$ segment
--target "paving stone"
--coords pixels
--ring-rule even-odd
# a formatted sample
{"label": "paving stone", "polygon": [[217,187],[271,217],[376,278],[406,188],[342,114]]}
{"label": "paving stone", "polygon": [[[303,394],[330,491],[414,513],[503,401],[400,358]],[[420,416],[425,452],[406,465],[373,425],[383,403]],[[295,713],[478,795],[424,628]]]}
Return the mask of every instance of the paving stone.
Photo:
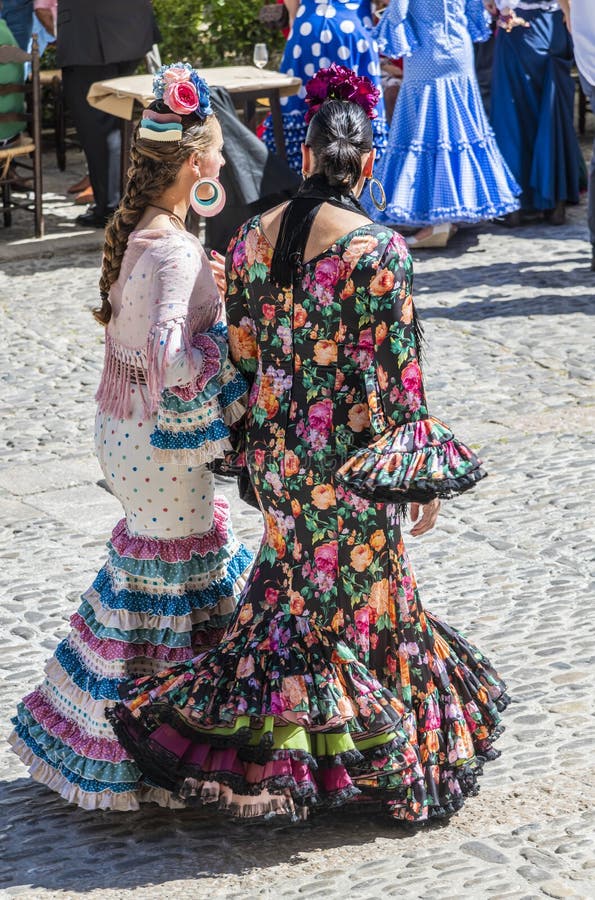
{"label": "paving stone", "polygon": [[579,896],[572,888],[560,881],[554,880],[549,880],[541,883],[540,887],[542,891],[546,896],[562,900],[562,898],[573,897]]}
{"label": "paving stone", "polygon": [[[537,225],[509,233],[485,226],[479,233],[462,229],[443,253],[415,254],[416,301],[425,322],[427,390],[431,412],[449,423],[458,435],[480,451],[490,475],[472,492],[444,504],[436,529],[420,539],[405,537],[425,606],[460,629],[498,664],[516,702],[506,711],[501,760],[486,765],[481,791],[446,827],[407,832],[373,815],[331,812],[304,828],[233,825],[203,812],[146,810],[136,814],[88,814],[71,807],[29,779],[18,760],[0,745],[0,834],[3,844],[0,896],[64,900],[195,900],[199,898],[297,898],[325,894],[329,899],[394,897],[407,900],[430,896],[535,900],[539,897],[592,897],[595,822],[592,732],[595,624],[587,609],[595,584],[586,564],[595,538],[595,482],[591,470],[595,452],[595,406],[591,374],[595,327],[595,278],[590,273],[584,205],[571,211],[569,224],[556,230]],[[121,514],[117,501],[96,484],[102,478],[93,457],[94,394],[102,363],[102,336],[88,312],[97,300],[98,253],[79,253],[67,258],[4,261],[0,277],[0,378],[0,517],[1,737],[6,736],[15,702],[40,680],[43,663],[67,628],[67,619],[103,562],[105,538]],[[255,550],[262,534],[260,514],[239,502],[234,481],[220,479],[217,489],[231,501],[236,532]]]}
{"label": "paving stone", "polygon": [[466,853],[481,859],[486,862],[501,865],[508,863],[509,859],[506,855],[484,843],[477,841],[470,841],[460,845],[460,849]]}

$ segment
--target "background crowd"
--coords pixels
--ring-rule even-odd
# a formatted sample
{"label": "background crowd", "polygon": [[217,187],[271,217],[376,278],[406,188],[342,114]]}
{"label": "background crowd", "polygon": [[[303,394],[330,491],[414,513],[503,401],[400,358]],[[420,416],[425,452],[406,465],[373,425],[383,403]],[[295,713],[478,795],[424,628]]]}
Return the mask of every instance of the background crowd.
{"label": "background crowd", "polygon": [[[381,219],[391,224],[427,226],[412,241],[421,247],[445,244],[457,223],[495,219],[514,227],[529,219],[562,225],[567,203],[577,203],[584,166],[573,123],[575,93],[570,3],[545,0],[455,0],[446,4],[429,0],[397,0],[375,4],[377,27],[370,32],[370,3],[341,0],[323,4],[285,0],[293,25],[280,68],[305,80],[329,61],[339,62],[399,91],[390,126],[387,151],[382,138],[377,139],[378,174],[387,192],[387,207]],[[584,89],[590,93],[595,42],[595,16],[588,3],[574,2],[573,21],[577,33]],[[286,130],[290,141],[296,134],[297,101],[287,101]],[[395,65],[402,65],[402,77],[395,79]],[[472,42],[483,48],[473,56]]]}
{"label": "background crowd", "polygon": [[[81,225],[103,227],[118,203],[120,191],[120,121],[89,106],[85,98],[92,82],[134,72],[154,43],[162,40],[162,55],[183,49],[199,66],[216,62],[220,53],[228,62],[244,61],[253,40],[266,38],[273,52],[282,50],[279,70],[307,81],[319,70],[335,62],[366,76],[385,94],[373,124],[377,157],[376,173],[386,191],[386,208],[380,212],[364,197],[364,208],[376,221],[416,231],[409,242],[419,247],[444,246],[460,224],[494,220],[512,228],[531,220],[556,225],[564,223],[567,204],[577,204],[581,190],[590,185],[589,222],[591,244],[595,244],[595,169],[588,173],[578,143],[573,120],[577,80],[592,103],[595,86],[595,10],[588,0],[401,0],[277,0],[287,8],[288,28],[265,32],[258,20],[259,2],[240,0],[221,17],[220,11],[208,13],[202,0],[184,0],[173,9],[168,0],[135,0],[125,5],[109,0],[99,7],[90,0],[4,0],[1,42],[28,48],[34,29],[45,42],[55,40],[55,64],[62,69],[65,101],[75,122],[88,167],[89,179],[75,185],[92,204],[78,219]],[[305,88],[298,95],[282,99],[285,137],[289,166],[300,172],[300,147],[305,135]],[[270,151],[276,151],[272,124],[267,118],[261,135]],[[16,124],[0,124],[0,145],[15,139]],[[7,69],[0,81],[13,76]]]}

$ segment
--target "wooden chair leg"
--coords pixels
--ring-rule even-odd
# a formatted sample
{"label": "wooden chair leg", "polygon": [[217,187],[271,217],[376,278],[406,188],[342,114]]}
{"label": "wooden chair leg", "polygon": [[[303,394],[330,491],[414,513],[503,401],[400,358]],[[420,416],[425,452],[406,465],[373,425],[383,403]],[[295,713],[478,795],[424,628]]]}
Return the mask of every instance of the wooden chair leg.
{"label": "wooden chair leg", "polygon": [[39,77],[39,60],[37,35],[33,34],[31,54],[32,60],[32,132],[35,149],[33,153],[34,203],[35,237],[40,239],[43,235],[43,207],[42,150],[41,107],[41,95]]}
{"label": "wooden chair leg", "polygon": [[43,205],[43,187],[41,147],[32,154],[33,158],[33,178],[35,238],[42,238],[44,234]]}
{"label": "wooden chair leg", "polygon": [[4,227],[11,227],[12,223],[11,202],[11,193],[10,184],[5,181],[2,185],[2,197],[3,215]]}

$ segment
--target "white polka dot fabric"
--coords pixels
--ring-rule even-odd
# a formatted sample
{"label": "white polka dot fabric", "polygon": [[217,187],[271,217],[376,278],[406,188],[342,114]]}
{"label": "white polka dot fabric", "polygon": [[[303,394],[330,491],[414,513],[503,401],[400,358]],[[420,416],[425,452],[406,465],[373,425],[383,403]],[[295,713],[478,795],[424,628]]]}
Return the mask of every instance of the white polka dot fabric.
{"label": "white polka dot fabric", "polygon": [[171,539],[209,531],[213,524],[214,482],[212,473],[203,466],[196,467],[164,465],[155,463],[149,438],[155,426],[153,418],[143,422],[143,410],[140,398],[136,395],[131,417],[115,420],[110,415],[98,413],[96,419],[95,438],[96,452],[109,488],[125,508],[127,528],[131,534]]}
{"label": "white polka dot fabric", "polygon": [[[361,0],[357,2],[342,0],[329,0],[325,3],[318,0],[306,0],[299,7],[293,29],[289,37],[280,68],[285,73],[298,76],[305,83],[321,69],[335,63],[354,69],[358,74],[367,75],[375,84],[380,85],[380,70],[378,48],[370,30],[372,26],[370,0]],[[289,164],[297,171],[301,171],[301,145],[305,138],[307,129],[304,120],[306,109],[304,85],[296,96],[281,99],[286,147]],[[386,143],[387,127],[382,99],[378,107],[378,117],[373,124],[377,155],[381,156]],[[276,148],[270,116],[265,122],[264,139],[270,150],[274,152]]]}

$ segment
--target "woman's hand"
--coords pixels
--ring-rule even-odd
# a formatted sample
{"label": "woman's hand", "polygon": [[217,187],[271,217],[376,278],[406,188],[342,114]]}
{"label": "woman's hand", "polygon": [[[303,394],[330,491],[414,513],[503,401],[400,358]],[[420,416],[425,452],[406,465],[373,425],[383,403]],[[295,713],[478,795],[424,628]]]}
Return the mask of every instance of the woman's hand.
{"label": "woman's hand", "polygon": [[[410,533],[413,536],[420,536],[433,528],[436,522],[440,509],[441,504],[439,498],[435,498],[426,504],[410,503],[410,512],[411,520],[417,523],[412,529]],[[422,506],[423,512],[420,520],[418,521],[420,506]]]}
{"label": "woman's hand", "polygon": [[558,0],[561,9],[563,13],[564,18],[564,22],[569,33],[571,33],[571,14],[570,9],[571,5],[570,0]]}
{"label": "woman's hand", "polygon": [[211,253],[210,264],[216,285],[222,297],[225,295],[226,288],[225,265],[225,259],[221,254],[212,249]]}

